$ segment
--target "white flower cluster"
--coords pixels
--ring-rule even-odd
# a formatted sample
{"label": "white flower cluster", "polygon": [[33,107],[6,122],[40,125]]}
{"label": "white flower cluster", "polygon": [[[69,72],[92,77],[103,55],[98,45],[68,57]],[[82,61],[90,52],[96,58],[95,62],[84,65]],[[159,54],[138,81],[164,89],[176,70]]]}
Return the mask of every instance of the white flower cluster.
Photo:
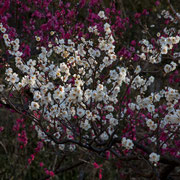
{"label": "white flower cluster", "polygon": [[168,112],[165,117],[164,120],[166,123],[179,124],[180,126],[180,110],[174,108],[177,103],[178,105],[178,103],[180,99],[180,92],[179,94],[178,90],[173,89],[169,87],[168,87],[164,94],[165,94],[165,96],[167,103],[167,108]]}
{"label": "white flower cluster", "polygon": [[168,123],[179,124],[180,126],[180,110],[179,109],[177,110],[172,111],[174,112],[169,113],[165,116],[164,121]]}
{"label": "white flower cluster", "polygon": [[[164,10],[161,12],[161,15],[166,19],[167,19],[176,24],[178,23],[178,20],[172,16],[169,12],[170,11]],[[175,14],[180,17],[180,14],[179,13]]]}
{"label": "white flower cluster", "polygon": [[[107,140],[114,130],[114,127],[118,125],[118,121],[112,113],[114,110],[113,104],[118,102],[118,96],[120,92],[120,88],[124,83],[128,84],[129,80],[126,73],[128,71],[123,67],[119,67],[115,70],[110,70],[110,76],[108,84],[113,87],[107,88],[106,86],[99,76],[103,70],[117,60],[114,50],[115,46],[113,44],[114,42],[109,23],[104,23],[105,38],[101,37],[98,38],[98,44],[94,47],[93,42],[90,40],[86,41],[83,37],[77,45],[72,40],[68,39],[67,45],[63,39],[56,38],[56,44],[47,50],[47,49],[41,46],[41,52],[36,59],[30,59],[25,61],[21,58],[22,54],[19,50],[19,39],[13,40],[8,39],[8,34],[3,34],[5,45],[9,48],[9,53],[15,57],[15,65],[24,76],[19,77],[17,73],[10,67],[6,69],[6,80],[12,88],[13,91],[21,91],[24,87],[28,87],[33,96],[33,98],[29,106],[29,111],[37,111],[44,114],[42,115],[47,122],[47,129],[54,128],[59,130],[53,135],[57,138],[60,138],[65,131],[61,128],[61,121],[56,119],[61,119],[67,124],[76,114],[81,129],[85,131],[91,130],[92,122],[100,121],[100,110],[106,112],[106,120],[104,120],[103,124],[110,124],[106,131],[102,132],[100,138],[103,140]],[[40,128],[36,127],[36,128],[40,137],[49,141],[46,135],[42,132]],[[74,136],[70,127],[66,132],[66,136],[70,139]],[[53,54],[60,56],[59,62],[55,61],[50,61],[50,59]],[[93,28],[93,33],[97,34],[98,32],[95,26]],[[97,105],[92,109],[86,107],[91,107],[93,102]],[[4,89],[4,85],[1,85],[2,92]],[[97,64],[99,68],[95,71]],[[59,84],[55,84],[54,82],[59,82]],[[95,81],[92,77],[95,76]]]}
{"label": "white flower cluster", "polygon": [[[150,112],[153,116],[155,118],[159,117],[159,114],[155,112],[156,103],[158,103],[162,98],[166,100],[167,109],[168,113],[166,114],[164,118],[162,118],[161,125],[163,127],[167,124],[180,124],[180,113],[179,109],[175,108],[174,108],[178,103],[180,99],[180,93],[178,92],[179,91],[172,88],[168,87],[166,89],[161,91],[158,93],[151,93],[151,95],[147,97],[143,98],[139,95],[136,98],[136,103],[129,103],[128,106],[133,111],[147,108],[148,112]],[[153,120],[149,119],[146,120],[146,124],[149,128],[149,129],[153,131],[156,130],[157,126],[157,125]]]}
{"label": "white flower cluster", "polygon": [[160,37],[162,38],[158,39],[158,42],[161,47],[161,54],[167,54],[169,49],[170,51],[173,47],[173,45],[178,44],[180,40],[180,38],[178,35],[174,37],[172,36],[173,37],[169,37],[165,38],[167,37]]}
{"label": "white flower cluster", "polygon": [[124,136],[122,139],[122,143],[121,141],[123,147],[127,149],[128,150],[133,149],[134,145],[131,139],[126,139]]}
{"label": "white flower cluster", "polygon": [[147,112],[153,113],[155,111],[155,107],[153,103],[153,98],[154,94],[152,93],[149,97],[143,98],[142,99],[140,95],[137,96],[136,100],[137,104],[136,105],[136,109],[144,109],[145,108],[149,111]]}
{"label": "white flower cluster", "polygon": [[170,64],[166,64],[164,67],[165,74],[166,73],[168,73],[175,70],[177,66],[177,64],[176,63],[172,61]]}
{"label": "white flower cluster", "polygon": [[[156,63],[156,64],[161,62],[162,60],[162,55],[167,54],[169,49],[170,51],[174,46],[180,42],[180,36],[178,35],[174,36],[166,37],[161,37],[157,40],[158,48],[154,48],[154,47],[148,40],[144,39],[139,42],[142,44],[141,51],[143,52],[140,54],[139,55],[140,58],[144,60],[148,60],[149,62],[153,64]],[[174,68],[175,64],[172,64],[174,71]]]}
{"label": "white flower cluster", "polygon": [[180,95],[179,91],[170,87],[167,87],[167,88],[164,94],[166,99],[168,103],[167,105],[169,105],[169,106],[173,104],[173,105],[177,103],[180,98]]}
{"label": "white flower cluster", "polygon": [[[15,59],[15,68],[9,64],[5,71],[7,87],[13,91],[21,93],[24,88],[28,89],[33,96],[29,101],[29,112],[34,111],[41,115],[44,120],[43,124],[48,131],[53,131],[54,138],[58,140],[65,138],[69,140],[73,140],[81,134],[82,139],[95,139],[101,142],[106,141],[111,138],[117,137],[116,128],[121,125],[121,121],[125,116],[127,121],[132,117],[127,116],[127,104],[121,98],[125,88],[129,85],[129,88],[138,92],[133,98],[135,101],[128,102],[128,107],[133,111],[145,111],[153,118],[148,118],[144,124],[147,125],[150,130],[154,131],[158,128],[155,119],[158,118],[162,120],[159,126],[164,127],[167,123],[171,124],[179,122],[180,112],[175,106],[178,102],[180,98],[179,92],[169,87],[159,92],[151,93],[147,98],[146,92],[154,81],[155,77],[151,76],[146,78],[141,75],[141,66],[144,71],[144,67],[140,65],[135,66],[134,76],[124,64],[120,62],[115,53],[115,41],[111,31],[111,25],[106,23],[103,25],[104,31],[103,37],[98,31],[97,26],[88,27],[88,31],[94,35],[98,35],[97,40],[81,38],[76,37],[75,41],[70,39],[66,40],[60,39],[56,35],[55,44],[49,43],[49,48],[39,47],[40,53],[37,57],[26,60],[22,59],[22,52],[19,51],[20,43],[20,39],[11,40],[2,24],[0,24],[0,30],[3,34],[4,42],[9,52]],[[156,49],[146,40],[141,40],[142,48],[142,52],[139,56],[144,60],[154,63],[160,63],[163,54],[167,54],[168,50],[172,49],[174,45],[179,43],[180,37],[178,36],[162,37],[157,40],[160,49]],[[167,115],[161,118],[156,110],[159,105],[159,101],[163,98],[167,103]],[[133,149],[134,145],[132,140],[122,137],[122,146],[128,150]],[[36,126],[38,136],[54,145],[54,142],[42,131],[40,127]],[[173,71],[179,66],[174,62],[169,63],[164,66],[165,73]],[[153,154],[149,157],[151,162],[158,162],[158,157]],[[100,11],[98,15],[101,19],[106,19],[104,12]],[[2,92],[7,88],[3,85],[0,85],[0,92]],[[72,150],[76,147],[72,144],[68,147]],[[64,149],[63,144],[58,147]],[[37,37],[35,37],[37,41],[41,40]],[[113,66],[117,61],[117,65]]]}
{"label": "white flower cluster", "polygon": [[153,123],[155,122],[150,119],[148,119],[147,118],[146,123],[150,130],[155,131],[157,127],[157,124],[155,123]]}
{"label": "white flower cluster", "polygon": [[140,92],[143,93],[146,91],[147,91],[149,85],[150,86],[154,81],[154,77],[153,76],[149,77],[149,79],[148,80],[144,78],[139,75],[137,75],[137,77],[136,75],[134,79],[133,79],[131,87],[136,90],[136,89],[140,88]]}

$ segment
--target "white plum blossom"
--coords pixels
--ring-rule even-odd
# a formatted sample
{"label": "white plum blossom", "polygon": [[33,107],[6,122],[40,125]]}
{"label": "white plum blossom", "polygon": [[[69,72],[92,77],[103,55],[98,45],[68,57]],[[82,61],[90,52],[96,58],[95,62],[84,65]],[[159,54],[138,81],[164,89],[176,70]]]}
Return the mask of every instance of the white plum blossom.
{"label": "white plum blossom", "polygon": [[88,120],[83,121],[85,122],[82,121],[80,125],[81,128],[87,131],[87,130],[91,128],[91,125],[90,125]]}
{"label": "white plum blossom", "polygon": [[12,73],[8,79],[7,79],[10,83],[14,84],[19,81],[18,74],[14,73],[13,74]]}
{"label": "white plum blossom", "polygon": [[109,139],[109,137],[107,133],[105,132],[103,132],[100,136],[101,139],[105,141]]}
{"label": "white plum blossom", "polygon": [[38,110],[40,107],[38,103],[33,101],[32,100],[30,107],[29,106],[30,110],[34,111],[32,110]]}
{"label": "white plum blossom", "polygon": [[155,163],[155,164],[159,162],[160,159],[160,155],[159,155],[154,152],[152,152],[149,156],[149,160],[151,163]]}
{"label": "white plum blossom", "polygon": [[98,14],[99,17],[103,19],[107,19],[105,15],[104,11],[100,11]]}
{"label": "white plum blossom", "polygon": [[35,91],[34,94],[34,100],[36,101],[40,100],[41,96],[41,95],[40,91]]}
{"label": "white plum blossom", "polygon": [[172,69],[171,65],[167,64],[164,66],[164,69],[165,73],[168,73],[172,71]]}
{"label": "white plum blossom", "polygon": [[162,46],[161,50],[161,54],[167,54],[168,52],[168,47],[166,46]]}
{"label": "white plum blossom", "polygon": [[78,108],[77,110],[77,114],[81,119],[85,114],[85,110],[81,108]]}
{"label": "white plum blossom", "polygon": [[150,104],[147,106],[148,111],[152,113],[153,111],[154,113],[155,109],[154,105]]}
{"label": "white plum blossom", "polygon": [[141,68],[140,65],[138,65],[135,70],[134,72],[137,74],[141,72]]}

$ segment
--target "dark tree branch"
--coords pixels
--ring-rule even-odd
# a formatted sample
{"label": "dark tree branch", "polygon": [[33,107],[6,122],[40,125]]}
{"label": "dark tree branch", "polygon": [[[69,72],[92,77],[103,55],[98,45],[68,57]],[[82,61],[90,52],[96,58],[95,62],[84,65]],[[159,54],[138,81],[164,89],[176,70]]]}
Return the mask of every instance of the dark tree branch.
{"label": "dark tree branch", "polygon": [[[165,156],[166,155],[161,155],[160,157],[160,161],[158,162],[165,164],[176,166],[180,166],[180,160],[173,157]],[[153,151],[151,149],[144,146],[140,144],[135,141],[133,141],[134,145],[139,149],[147,153],[148,155],[152,153]]]}
{"label": "dark tree branch", "polygon": [[176,11],[170,1],[171,0],[167,0],[167,2],[171,10],[176,17],[180,24],[180,17],[178,16]]}

